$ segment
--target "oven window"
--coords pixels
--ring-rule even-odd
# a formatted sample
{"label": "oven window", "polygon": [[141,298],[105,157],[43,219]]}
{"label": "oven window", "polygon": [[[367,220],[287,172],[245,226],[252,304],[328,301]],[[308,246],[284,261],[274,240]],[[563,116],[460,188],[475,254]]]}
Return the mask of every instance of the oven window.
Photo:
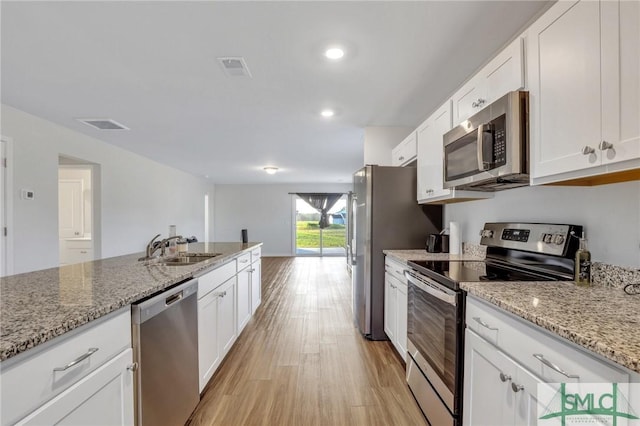
{"label": "oven window", "polygon": [[445,178],[449,181],[473,175],[478,173],[477,146],[477,132],[473,131],[458,140],[444,147],[445,153]]}
{"label": "oven window", "polygon": [[431,296],[413,284],[409,282],[408,307],[408,337],[451,392],[455,392],[457,337],[456,307]]}

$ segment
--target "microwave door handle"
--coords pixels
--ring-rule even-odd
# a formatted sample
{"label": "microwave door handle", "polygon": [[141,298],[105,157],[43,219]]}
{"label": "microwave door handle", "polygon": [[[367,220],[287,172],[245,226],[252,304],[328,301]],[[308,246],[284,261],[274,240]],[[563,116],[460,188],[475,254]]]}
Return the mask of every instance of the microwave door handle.
{"label": "microwave door handle", "polygon": [[479,171],[484,171],[485,169],[484,156],[483,151],[484,153],[484,129],[486,125],[482,124],[478,126],[477,133],[477,163]]}

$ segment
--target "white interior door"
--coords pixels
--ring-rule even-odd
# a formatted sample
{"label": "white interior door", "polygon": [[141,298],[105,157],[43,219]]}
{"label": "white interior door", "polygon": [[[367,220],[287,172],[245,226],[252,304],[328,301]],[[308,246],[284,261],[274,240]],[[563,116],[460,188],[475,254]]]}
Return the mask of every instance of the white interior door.
{"label": "white interior door", "polygon": [[83,219],[83,180],[60,179],[59,182],[59,234],[60,238],[71,238],[83,236],[83,230],[84,226]]}

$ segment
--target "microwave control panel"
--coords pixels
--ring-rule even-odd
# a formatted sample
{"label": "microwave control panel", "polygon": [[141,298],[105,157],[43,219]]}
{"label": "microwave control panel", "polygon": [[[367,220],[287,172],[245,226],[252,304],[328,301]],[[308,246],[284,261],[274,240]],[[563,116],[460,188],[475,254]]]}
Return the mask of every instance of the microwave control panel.
{"label": "microwave control panel", "polygon": [[503,115],[491,121],[491,127],[493,130],[493,162],[496,168],[506,164],[507,148],[506,143],[506,116]]}

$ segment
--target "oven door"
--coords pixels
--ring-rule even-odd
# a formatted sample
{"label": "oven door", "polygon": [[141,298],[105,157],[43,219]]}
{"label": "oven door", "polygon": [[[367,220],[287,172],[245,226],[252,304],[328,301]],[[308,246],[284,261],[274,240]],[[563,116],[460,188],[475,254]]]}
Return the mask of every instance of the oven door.
{"label": "oven door", "polygon": [[405,275],[408,281],[408,346],[409,354],[413,359],[453,416],[458,416],[460,411],[463,339],[462,331],[463,319],[463,299],[462,292],[456,292],[441,285],[435,281],[423,275],[406,271]]}

